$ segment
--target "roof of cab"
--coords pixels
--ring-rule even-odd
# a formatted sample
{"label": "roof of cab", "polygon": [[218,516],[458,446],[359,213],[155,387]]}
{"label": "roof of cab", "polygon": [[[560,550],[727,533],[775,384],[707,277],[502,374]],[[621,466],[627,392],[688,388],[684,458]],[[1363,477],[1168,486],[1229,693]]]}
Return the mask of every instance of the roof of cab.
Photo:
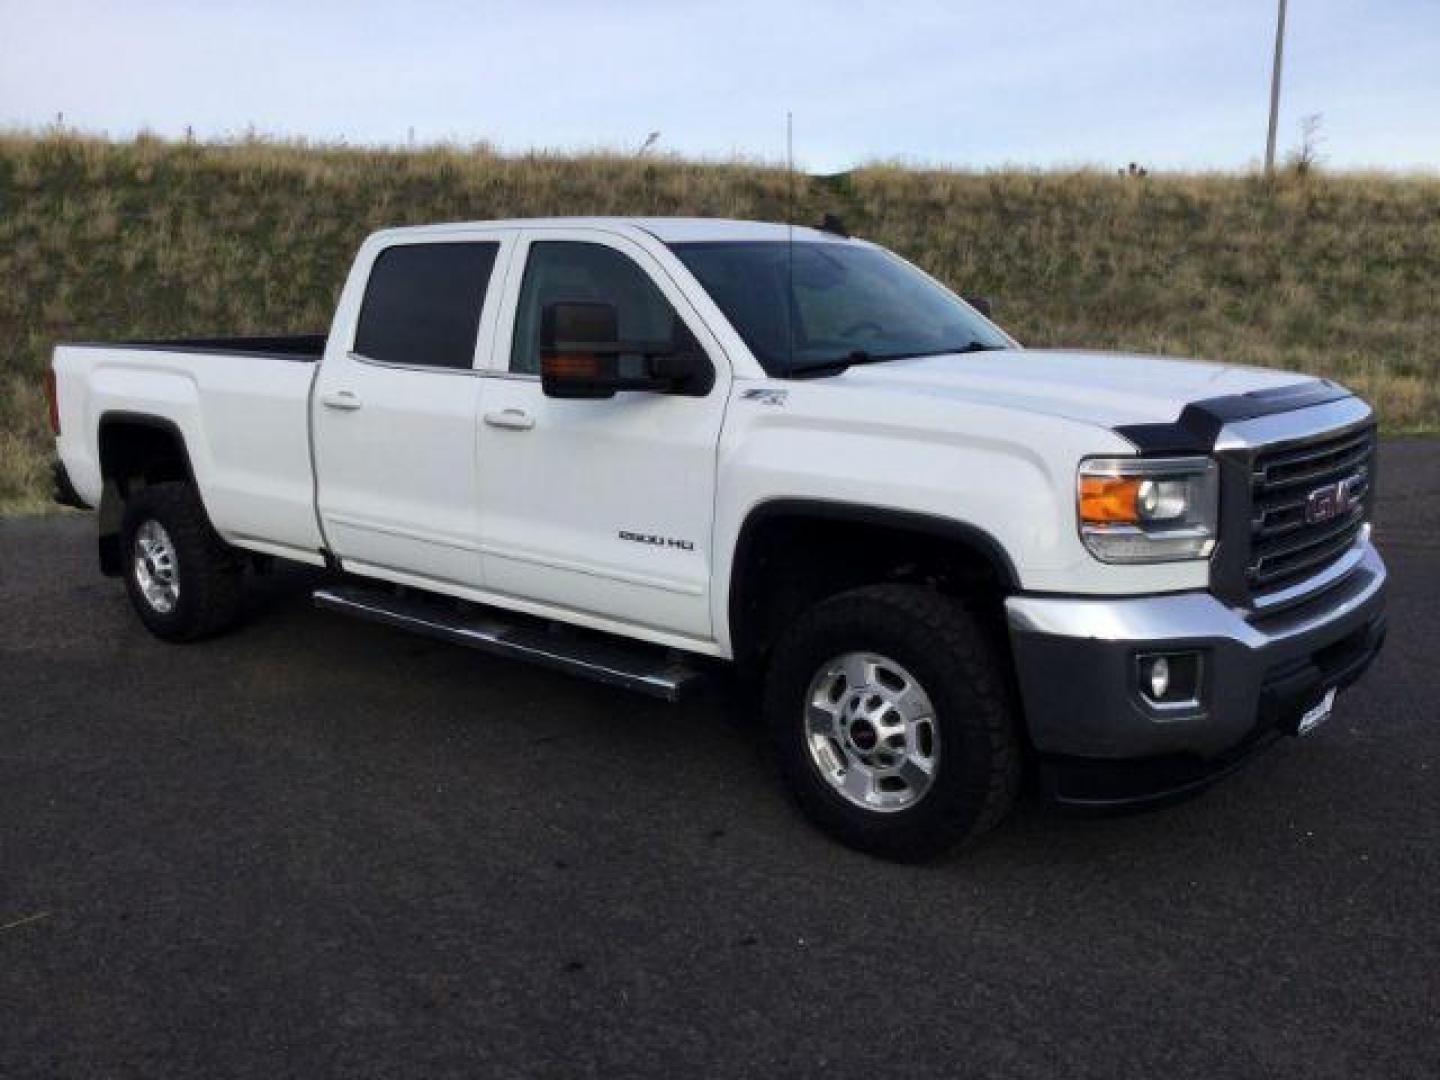
{"label": "roof of cab", "polygon": [[716,218],[656,217],[582,217],[576,216],[445,223],[381,230],[386,237],[487,228],[563,228],[590,227],[608,229],[637,229],[648,233],[665,243],[720,241],[784,241],[791,238],[811,242],[844,242],[846,238],[814,228],[776,223]]}

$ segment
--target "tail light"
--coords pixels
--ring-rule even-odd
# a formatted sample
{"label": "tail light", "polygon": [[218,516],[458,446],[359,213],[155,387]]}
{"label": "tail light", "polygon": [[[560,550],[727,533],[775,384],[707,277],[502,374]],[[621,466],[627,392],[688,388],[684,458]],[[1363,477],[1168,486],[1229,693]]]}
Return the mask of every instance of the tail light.
{"label": "tail light", "polygon": [[53,370],[46,370],[44,378],[45,389],[48,405],[49,424],[53,435],[57,437],[61,434],[56,378]]}

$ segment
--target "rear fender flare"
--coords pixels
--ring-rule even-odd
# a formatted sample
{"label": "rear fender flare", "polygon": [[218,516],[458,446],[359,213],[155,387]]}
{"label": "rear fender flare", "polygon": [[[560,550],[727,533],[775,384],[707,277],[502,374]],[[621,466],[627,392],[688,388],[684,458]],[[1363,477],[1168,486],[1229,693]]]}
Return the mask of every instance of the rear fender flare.
{"label": "rear fender flare", "polygon": [[97,454],[102,480],[102,491],[98,511],[98,556],[102,575],[119,576],[123,569],[123,554],[121,550],[121,522],[124,511],[124,496],[116,476],[106,468],[105,448],[107,430],[120,426],[143,427],[164,433],[174,444],[187,481],[195,488],[203,503],[203,494],[199,491],[184,434],[176,422],[167,418],[121,410],[113,410],[103,414],[98,422]]}

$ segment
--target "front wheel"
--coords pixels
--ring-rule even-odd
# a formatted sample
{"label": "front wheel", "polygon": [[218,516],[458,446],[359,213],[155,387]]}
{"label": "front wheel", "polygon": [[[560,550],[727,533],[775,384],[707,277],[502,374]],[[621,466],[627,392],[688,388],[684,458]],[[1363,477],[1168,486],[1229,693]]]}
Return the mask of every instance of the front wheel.
{"label": "front wheel", "polygon": [[192,485],[168,481],[140,489],[127,500],[122,523],[125,580],[132,604],[143,623],[156,637],[175,642],[191,641],[219,633],[235,621],[240,607],[241,567],[234,554],[215,532]]}
{"label": "front wheel", "polygon": [[850,846],[894,859],[921,860],[979,836],[1000,820],[1013,805],[1020,781],[1021,749],[1003,663],[980,623],[954,600],[916,586],[882,585],[853,590],[823,601],[799,618],[782,636],[773,653],[766,685],[766,717],[784,774],[803,810],[822,828]]}

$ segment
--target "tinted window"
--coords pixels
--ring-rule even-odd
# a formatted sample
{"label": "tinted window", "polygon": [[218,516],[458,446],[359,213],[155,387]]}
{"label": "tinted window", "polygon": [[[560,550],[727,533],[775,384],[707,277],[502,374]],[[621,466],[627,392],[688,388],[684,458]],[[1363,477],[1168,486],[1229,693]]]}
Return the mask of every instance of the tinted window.
{"label": "tinted window", "polygon": [[782,375],[791,369],[861,354],[878,359],[1008,347],[1003,334],[946,289],[883,250],[857,244],[833,242],[706,242],[673,244],[674,251],[698,279],[771,375]]}
{"label": "tinted window", "polygon": [[498,249],[498,243],[445,243],[394,246],[383,251],[373,264],[359,318],[354,350],[365,357],[383,362],[466,369],[472,366],[480,317],[487,286]]}
{"label": "tinted window", "polygon": [[558,241],[532,243],[518,305],[510,368],[514,372],[537,374],[540,369],[539,342],[542,307],[558,301],[598,301],[613,304],[617,313],[619,338],[626,341],[670,341],[676,332],[676,313],[646,273],[630,258],[611,248],[593,243]]}

